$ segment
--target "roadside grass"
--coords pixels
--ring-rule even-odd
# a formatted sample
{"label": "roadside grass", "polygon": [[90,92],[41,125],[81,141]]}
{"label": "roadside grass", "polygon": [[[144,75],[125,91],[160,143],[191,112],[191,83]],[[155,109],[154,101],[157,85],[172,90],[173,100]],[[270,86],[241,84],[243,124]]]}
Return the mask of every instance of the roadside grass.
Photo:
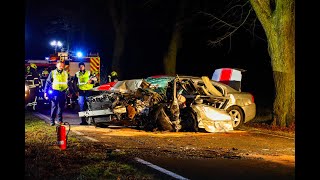
{"label": "roadside grass", "polygon": [[252,127],[269,131],[276,131],[285,133],[294,134],[295,132],[295,123],[290,124],[288,127],[280,127],[272,124],[272,109],[267,107],[262,107],[257,106],[256,114],[255,118],[251,121],[245,124],[245,126]]}
{"label": "roadside grass", "polygon": [[68,135],[67,150],[61,150],[56,144],[56,128],[48,125],[42,120],[30,113],[26,112],[25,117],[25,179],[52,179],[67,180],[104,179],[163,179],[163,175],[157,172],[152,171],[147,167],[137,163],[123,151],[117,150],[110,151],[110,147],[105,144],[94,142],[89,142],[78,137],[70,132]]}

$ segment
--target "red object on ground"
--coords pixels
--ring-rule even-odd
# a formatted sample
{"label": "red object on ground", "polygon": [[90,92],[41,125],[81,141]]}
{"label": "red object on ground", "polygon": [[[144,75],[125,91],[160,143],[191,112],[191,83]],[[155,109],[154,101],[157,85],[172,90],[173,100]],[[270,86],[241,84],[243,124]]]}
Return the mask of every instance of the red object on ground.
{"label": "red object on ground", "polygon": [[57,137],[57,144],[60,148],[61,150],[65,150],[67,147],[67,142],[66,127],[63,125],[59,125],[56,127]]}

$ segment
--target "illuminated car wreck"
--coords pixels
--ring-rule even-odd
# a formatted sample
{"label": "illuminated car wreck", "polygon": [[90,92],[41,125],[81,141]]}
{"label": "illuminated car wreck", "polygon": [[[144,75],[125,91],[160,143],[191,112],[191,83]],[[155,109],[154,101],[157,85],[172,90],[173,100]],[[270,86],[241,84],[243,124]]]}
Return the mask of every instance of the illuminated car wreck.
{"label": "illuminated car wreck", "polygon": [[177,76],[175,77],[158,77],[143,79],[138,79],[119,81],[108,91],[103,91],[98,95],[91,96],[88,100],[88,110],[79,112],[79,117],[86,117],[88,123],[97,125],[101,123],[109,125],[116,125],[121,122],[127,121],[136,126],[141,127],[148,131],[172,131],[176,132],[181,131],[199,131],[201,128],[208,132],[225,132],[233,130],[233,118],[225,110],[218,107],[227,102],[228,98],[221,96],[221,94],[213,95],[205,95],[198,90],[191,78],[185,77],[181,78]]}

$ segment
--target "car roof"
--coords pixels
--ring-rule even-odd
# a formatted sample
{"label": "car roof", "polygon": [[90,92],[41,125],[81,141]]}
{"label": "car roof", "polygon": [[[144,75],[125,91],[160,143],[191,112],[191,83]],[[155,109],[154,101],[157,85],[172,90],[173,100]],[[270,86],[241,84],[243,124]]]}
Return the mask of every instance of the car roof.
{"label": "car roof", "polygon": [[[210,81],[220,86],[222,86],[226,88],[228,92],[240,92],[238,91],[237,90],[233,88],[228,85],[221,82],[210,79]],[[182,79],[190,79],[198,81],[202,81],[202,78],[198,76],[182,75],[177,75],[177,78],[178,77]],[[149,78],[172,78],[172,80],[175,76],[176,78],[176,76],[166,75],[157,75],[148,77]]]}
{"label": "car roof", "polygon": [[[238,92],[237,90],[233,88],[228,85],[221,82],[210,79],[210,81],[217,85],[222,86],[226,88],[228,92]],[[179,76],[179,78],[188,79],[190,78],[194,81],[203,81],[201,77],[193,76]]]}

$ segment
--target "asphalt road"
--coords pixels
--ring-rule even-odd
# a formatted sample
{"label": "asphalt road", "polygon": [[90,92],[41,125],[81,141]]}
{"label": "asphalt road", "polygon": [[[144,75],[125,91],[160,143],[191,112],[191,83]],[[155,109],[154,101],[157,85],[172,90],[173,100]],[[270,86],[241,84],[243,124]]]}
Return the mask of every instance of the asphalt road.
{"label": "asphalt road", "polygon": [[166,158],[166,157],[157,158],[151,157],[153,158],[144,158],[144,160],[161,167],[166,169],[188,179],[210,179],[214,180],[237,179],[245,179],[274,180],[278,179],[285,180],[291,180],[295,179],[295,168],[276,163],[271,163],[266,161],[247,159],[185,159]]}
{"label": "asphalt road", "polygon": [[[294,163],[280,163],[273,161],[268,161],[261,159],[248,159],[244,158],[238,159],[216,159],[212,158],[204,159],[178,159],[174,157],[165,157],[145,156],[143,157],[137,157],[137,160],[155,170],[168,175],[168,179],[243,179],[273,179],[271,180],[279,179],[284,180],[295,179],[295,167]],[[257,153],[275,154],[284,151],[288,151],[290,156],[294,155],[294,138],[283,137],[270,134],[262,134],[263,132],[252,131],[246,135],[247,137],[242,137],[241,132],[236,132],[228,134],[228,138],[221,139],[219,138],[222,134],[207,133],[204,135],[211,138],[216,143],[221,143],[221,147],[230,145],[230,147],[236,146],[234,142],[243,140],[243,147],[237,146],[241,149],[247,149],[247,151],[254,154]],[[66,110],[63,115],[64,122],[68,122],[76,134],[85,133],[88,140],[110,143],[111,142],[105,141],[107,135],[111,135],[110,132],[121,133],[122,129],[98,128],[92,128],[92,126],[81,126],[81,129],[78,129],[80,121],[76,110]],[[48,109],[35,114],[49,123],[50,110]],[[138,141],[143,142],[144,146],[148,146],[148,142],[142,138],[134,136]],[[118,143],[128,144],[127,139],[122,139]],[[201,147],[196,142],[195,147]],[[154,147],[152,141],[149,146]],[[189,145],[192,146],[191,139]],[[86,130],[90,128],[90,132]]]}

